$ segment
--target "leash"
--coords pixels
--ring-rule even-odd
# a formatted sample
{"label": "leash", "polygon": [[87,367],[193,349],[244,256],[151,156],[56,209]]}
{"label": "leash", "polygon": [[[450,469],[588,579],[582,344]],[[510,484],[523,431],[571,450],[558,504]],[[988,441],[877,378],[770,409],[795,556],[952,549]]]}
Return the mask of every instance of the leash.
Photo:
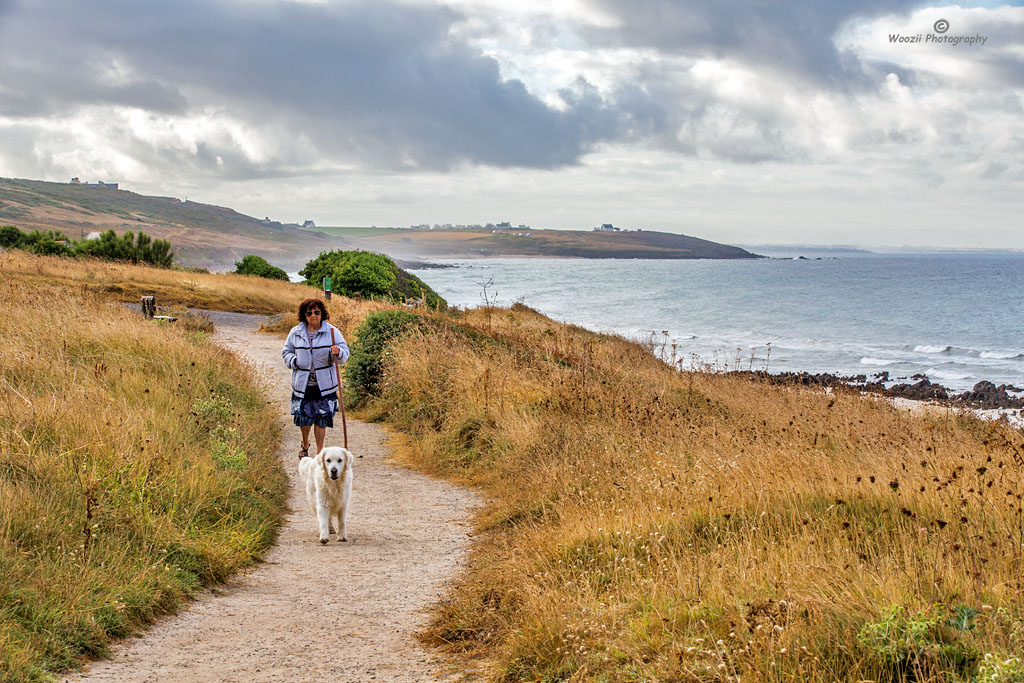
{"label": "leash", "polygon": [[[338,382],[338,394],[343,426],[343,430],[344,446],[347,451],[348,448],[347,425],[344,401],[343,396],[339,363],[335,355],[334,360]],[[332,346],[336,345],[335,334],[335,328],[331,325],[332,342]]]}

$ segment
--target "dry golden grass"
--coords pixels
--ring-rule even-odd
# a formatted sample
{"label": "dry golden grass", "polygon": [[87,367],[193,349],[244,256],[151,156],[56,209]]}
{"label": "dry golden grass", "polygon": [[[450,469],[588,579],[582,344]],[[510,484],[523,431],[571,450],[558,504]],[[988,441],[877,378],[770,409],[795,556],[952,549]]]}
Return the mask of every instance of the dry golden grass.
{"label": "dry golden grass", "polygon": [[1022,639],[1024,437],[1020,432],[960,415],[914,416],[849,392],[834,394],[768,385],[737,377],[674,371],[639,344],[552,322],[522,307],[472,310],[466,321],[489,335],[484,343],[450,331],[416,334],[396,344],[370,416],[391,421],[408,435],[396,440],[409,463],[482,486],[493,502],[483,511],[469,568],[435,615],[427,640],[485,661],[486,678],[503,681],[882,680],[971,680],[984,653],[993,653],[994,680],[1019,680]]}
{"label": "dry golden grass", "polygon": [[[263,399],[251,369],[208,340],[205,333],[146,320],[96,293],[97,288],[49,284],[61,277],[82,277],[90,267],[97,277],[133,276],[141,269],[0,255],[4,278],[0,285],[0,520],[0,679],[7,681],[41,680],[85,657],[103,654],[110,639],[130,634],[157,615],[170,610],[202,584],[218,581],[258,557],[274,539],[284,500],[285,478],[277,460],[278,418]],[[153,271],[160,278],[182,275]]]}
{"label": "dry golden grass", "polygon": [[22,283],[26,286],[56,285],[65,291],[94,294],[107,300],[138,304],[142,296],[155,295],[158,306],[189,307],[257,314],[273,314],[294,311],[299,301],[308,297],[320,296],[320,290],[304,285],[252,276],[225,274],[196,273],[90,259],[77,259],[49,256],[36,256],[20,250],[0,251],[0,268],[5,280]]}

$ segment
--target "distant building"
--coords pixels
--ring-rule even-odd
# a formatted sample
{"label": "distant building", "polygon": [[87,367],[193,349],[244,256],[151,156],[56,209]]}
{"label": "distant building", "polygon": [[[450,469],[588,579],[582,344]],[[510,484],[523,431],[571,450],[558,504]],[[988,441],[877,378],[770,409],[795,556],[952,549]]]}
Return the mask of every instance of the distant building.
{"label": "distant building", "polygon": [[93,183],[82,183],[78,177],[73,177],[68,184],[73,184],[99,188],[117,190],[118,188],[118,183],[107,183],[100,181]]}
{"label": "distant building", "polygon": [[99,231],[90,231],[85,237],[84,239],[87,240],[99,239],[103,233]]}
{"label": "distant building", "polygon": [[592,228],[594,232],[620,232],[621,229],[611,224],[603,224],[599,227]]}
{"label": "distant building", "polygon": [[301,227],[306,228],[315,228],[316,226],[315,222],[312,220],[306,220],[302,223]]}

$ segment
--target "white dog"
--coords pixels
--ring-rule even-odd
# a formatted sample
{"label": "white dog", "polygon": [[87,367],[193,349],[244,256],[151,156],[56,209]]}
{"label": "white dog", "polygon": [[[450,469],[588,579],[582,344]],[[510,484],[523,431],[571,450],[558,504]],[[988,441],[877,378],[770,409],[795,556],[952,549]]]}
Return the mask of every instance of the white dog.
{"label": "white dog", "polygon": [[345,448],[337,447],[326,447],[313,457],[304,457],[299,460],[299,473],[305,483],[307,500],[318,521],[320,543],[327,544],[330,534],[337,530],[339,541],[347,541],[346,524],[347,510],[352,488],[352,453]]}

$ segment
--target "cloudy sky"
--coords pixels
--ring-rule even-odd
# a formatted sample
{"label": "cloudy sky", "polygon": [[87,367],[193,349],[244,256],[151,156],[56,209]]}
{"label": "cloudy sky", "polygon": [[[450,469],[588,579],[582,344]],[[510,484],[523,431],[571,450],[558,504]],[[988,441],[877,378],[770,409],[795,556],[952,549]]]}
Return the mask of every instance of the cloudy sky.
{"label": "cloudy sky", "polygon": [[[218,204],[285,221],[312,219],[323,225],[394,225],[512,221],[542,228],[587,229],[601,223],[690,234],[722,242],[1024,247],[1024,2],[935,5],[889,0],[691,0],[328,0],[314,1],[242,0],[0,0],[0,175],[59,181],[70,179],[118,181],[125,189]],[[895,34],[921,37],[921,42],[892,42]]]}

